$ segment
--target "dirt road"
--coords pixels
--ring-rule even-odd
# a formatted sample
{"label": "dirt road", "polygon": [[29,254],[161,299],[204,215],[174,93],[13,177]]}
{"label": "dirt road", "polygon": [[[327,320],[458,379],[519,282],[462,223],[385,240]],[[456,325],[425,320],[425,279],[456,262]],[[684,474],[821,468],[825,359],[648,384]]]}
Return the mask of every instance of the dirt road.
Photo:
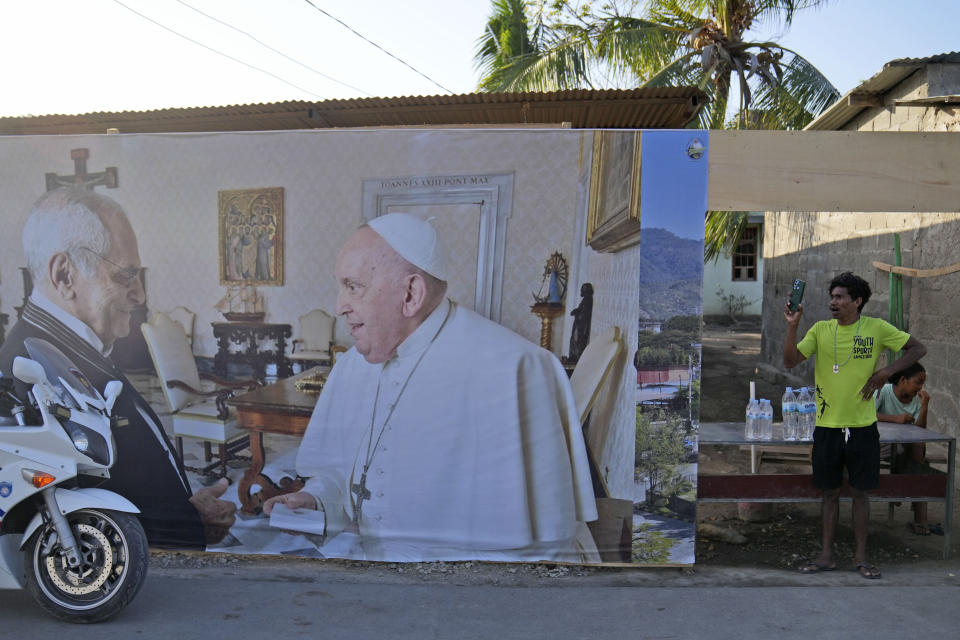
{"label": "dirt road", "polygon": [[733,327],[707,325],[703,332],[701,422],[738,421],[743,420],[749,394],[749,381],[755,381],[757,398],[769,398],[776,407],[783,392],[783,388],[774,386],[760,379],[755,369],[760,360],[760,330],[759,321],[752,321]]}

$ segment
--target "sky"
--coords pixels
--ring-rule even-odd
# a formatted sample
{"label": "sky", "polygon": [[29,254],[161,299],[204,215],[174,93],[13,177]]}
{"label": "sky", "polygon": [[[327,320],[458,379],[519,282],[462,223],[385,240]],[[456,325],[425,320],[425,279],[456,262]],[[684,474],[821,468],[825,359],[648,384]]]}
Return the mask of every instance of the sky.
{"label": "sky", "polygon": [[[0,3],[0,60],[4,60],[0,116],[139,110],[305,100],[468,93],[474,91],[479,77],[472,59],[492,0],[353,0],[349,2],[320,0],[8,0]],[[808,58],[844,93],[880,71],[884,63],[901,57],[923,57],[960,49],[955,27],[960,21],[960,0],[834,0],[822,8],[798,12],[791,29],[760,28],[758,34],[774,38]]]}

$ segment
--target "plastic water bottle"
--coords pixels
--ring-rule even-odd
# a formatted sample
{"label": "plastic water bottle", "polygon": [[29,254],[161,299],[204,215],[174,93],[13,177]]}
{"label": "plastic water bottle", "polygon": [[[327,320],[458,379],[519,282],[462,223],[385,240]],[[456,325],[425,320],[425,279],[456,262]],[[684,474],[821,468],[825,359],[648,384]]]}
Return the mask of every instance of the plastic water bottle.
{"label": "plastic water bottle", "polygon": [[759,438],[758,427],[760,413],[759,402],[755,399],[751,399],[746,408],[745,433],[745,438],[749,440],[754,440]]}
{"label": "plastic water bottle", "polygon": [[799,413],[798,401],[793,391],[792,387],[787,386],[782,399],[782,411],[784,435],[784,440],[797,440],[799,437]]}
{"label": "plastic water bottle", "polygon": [[773,411],[771,403],[768,399],[760,399],[760,412],[761,416],[760,423],[760,440],[772,440]]}
{"label": "plastic water bottle", "polygon": [[797,416],[797,440],[804,440],[806,414],[805,416],[806,406],[805,400],[806,398],[806,387],[802,387],[797,389],[795,393],[796,398]]}
{"label": "plastic water bottle", "polygon": [[799,438],[802,440],[812,440],[816,419],[816,401],[814,393],[806,387],[803,387],[798,398],[798,403],[800,410],[800,421]]}

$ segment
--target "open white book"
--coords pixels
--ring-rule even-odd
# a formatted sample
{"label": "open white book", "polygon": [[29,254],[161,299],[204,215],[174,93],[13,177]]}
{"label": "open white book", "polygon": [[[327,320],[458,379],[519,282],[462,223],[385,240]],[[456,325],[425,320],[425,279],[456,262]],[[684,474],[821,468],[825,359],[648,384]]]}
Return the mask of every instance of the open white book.
{"label": "open white book", "polygon": [[274,505],[270,515],[270,526],[284,530],[297,531],[319,535],[325,535],[325,515],[322,510],[310,509],[291,509],[279,503]]}

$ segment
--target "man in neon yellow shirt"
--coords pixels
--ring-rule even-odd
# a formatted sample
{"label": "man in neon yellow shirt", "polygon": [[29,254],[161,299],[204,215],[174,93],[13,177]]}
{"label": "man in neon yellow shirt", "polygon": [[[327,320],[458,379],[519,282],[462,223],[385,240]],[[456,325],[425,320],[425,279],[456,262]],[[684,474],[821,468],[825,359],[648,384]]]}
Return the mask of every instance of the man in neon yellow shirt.
{"label": "man in neon yellow shirt", "polygon": [[[868,491],[876,488],[879,480],[880,450],[876,411],[873,399],[874,392],[882,387],[890,376],[918,361],[927,351],[919,341],[882,320],[860,315],[871,294],[869,283],[850,272],[843,272],[829,284],[831,321],[817,321],[798,344],[797,332],[803,306],[793,312],[787,304],[784,314],[788,327],[783,349],[783,364],[790,369],[816,354],[815,369],[817,416],[812,459],[814,484],[823,491],[822,510],[822,549],[817,558],[800,567],[800,572],[811,573],[836,569],[833,546],[839,511],[839,499],[844,469],[847,473],[852,496],[852,516],[856,545],[855,555],[856,569],[864,578],[877,579],[882,574],[867,560],[866,547],[869,514]],[[879,356],[885,348],[904,351],[901,358],[875,372]]]}

